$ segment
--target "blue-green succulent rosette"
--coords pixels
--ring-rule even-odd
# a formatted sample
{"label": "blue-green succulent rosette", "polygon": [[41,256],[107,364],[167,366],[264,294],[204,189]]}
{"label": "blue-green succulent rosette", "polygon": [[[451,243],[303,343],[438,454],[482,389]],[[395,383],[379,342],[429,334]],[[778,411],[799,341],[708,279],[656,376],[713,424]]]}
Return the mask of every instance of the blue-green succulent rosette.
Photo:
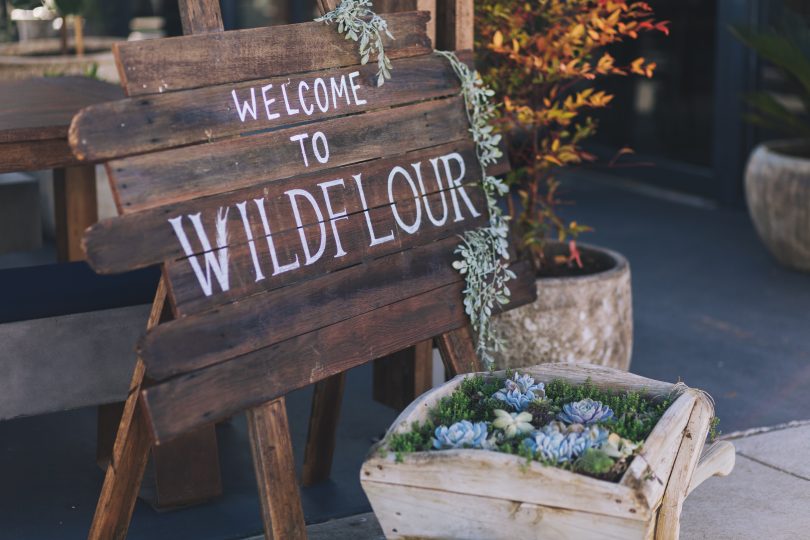
{"label": "blue-green succulent rosette", "polygon": [[435,429],[433,441],[433,447],[438,450],[447,449],[470,448],[484,448],[487,441],[488,427],[486,422],[481,422],[473,423],[467,420],[463,420],[448,426],[440,426]]}

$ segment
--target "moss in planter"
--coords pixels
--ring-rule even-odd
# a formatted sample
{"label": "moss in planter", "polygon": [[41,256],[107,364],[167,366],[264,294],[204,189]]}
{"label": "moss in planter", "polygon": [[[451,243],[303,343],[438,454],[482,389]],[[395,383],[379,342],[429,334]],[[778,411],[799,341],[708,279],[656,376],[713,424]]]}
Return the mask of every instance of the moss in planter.
{"label": "moss in planter", "polygon": [[[638,392],[603,390],[594,385],[590,380],[581,385],[574,385],[555,379],[545,386],[546,399],[533,402],[526,409],[532,416],[532,423],[538,430],[555,419],[565,404],[589,398],[603,403],[612,409],[614,416],[612,420],[601,425],[625,439],[636,442],[645,440],[664,412],[672,402],[672,398],[648,399]],[[441,399],[430,412],[427,422],[413,424],[411,431],[392,435],[387,450],[395,453],[399,462],[406,453],[433,450],[432,440],[436,426],[449,426],[462,420],[473,422],[492,422],[495,409],[505,409],[505,403],[491,396],[504,386],[504,378],[489,378],[478,374],[466,378],[452,394]],[[523,436],[508,440],[500,440],[492,450],[526,458],[527,462],[533,459],[547,465],[574,471],[607,481],[618,481],[633,458],[613,460],[600,450],[589,450],[575,461],[559,463],[544,461],[533,454],[523,443]],[[505,378],[511,378],[511,373],[507,373]]]}
{"label": "moss in planter", "polygon": [[624,438],[634,441],[642,441],[646,439],[664,412],[672,404],[672,399],[652,400],[637,392],[601,390],[589,380],[582,385],[575,386],[563,381],[555,380],[548,384],[546,388],[546,398],[552,411],[559,412],[564,404],[588,398],[601,402],[611,408],[614,413],[614,420],[608,424],[611,430]]}

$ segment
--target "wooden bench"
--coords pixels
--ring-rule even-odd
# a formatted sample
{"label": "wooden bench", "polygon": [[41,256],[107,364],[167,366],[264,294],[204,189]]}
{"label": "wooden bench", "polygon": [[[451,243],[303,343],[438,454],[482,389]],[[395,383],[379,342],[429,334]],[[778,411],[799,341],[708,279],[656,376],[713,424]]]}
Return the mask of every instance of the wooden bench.
{"label": "wooden bench", "polygon": [[[292,539],[306,536],[296,482],[284,397],[290,391],[318,382],[320,402],[310,427],[318,435],[321,421],[335,427],[330,409],[341,397],[343,371],[435,337],[448,371],[455,374],[480,369],[462,302],[463,278],[451,265],[459,234],[488,222],[478,163],[455,73],[445,59],[432,54],[425,12],[395,13],[386,17],[396,40],[386,40],[386,52],[393,62],[393,78],[377,88],[375,65],[360,66],[355,43],[344,39],[334,28],[317,22],[223,33],[217,1],[180,2],[186,37],[119,44],[113,49],[128,99],[85,109],[74,120],[69,133],[73,150],[81,159],[105,160],[120,216],[90,228],[83,239],[88,261],[97,272],[112,273],[161,264],[162,277],[147,332],[138,345],[138,363],[90,535],[100,539],[124,537],[150,447],[179,438],[245,409],[267,538]],[[511,307],[534,300],[533,272],[527,263],[515,263]],[[312,443],[309,461],[326,459]]]}

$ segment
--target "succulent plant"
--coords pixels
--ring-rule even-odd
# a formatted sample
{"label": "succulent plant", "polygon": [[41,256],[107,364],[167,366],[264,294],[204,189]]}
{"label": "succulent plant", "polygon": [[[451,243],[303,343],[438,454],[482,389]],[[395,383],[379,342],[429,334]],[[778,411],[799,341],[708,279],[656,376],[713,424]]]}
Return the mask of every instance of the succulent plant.
{"label": "succulent plant", "polygon": [[563,406],[563,410],[558,415],[558,419],[564,422],[571,424],[576,423],[586,425],[592,424],[598,422],[607,422],[613,418],[614,412],[606,405],[604,405],[600,402],[587,398],[580,401],[568,403]]}
{"label": "succulent plant", "polygon": [[584,454],[587,450],[598,447],[608,440],[609,432],[600,426],[585,426],[581,424],[575,424],[567,425],[561,422],[551,422],[540,430],[535,431],[529,438],[525,439],[523,444],[529,448],[535,455],[540,455],[543,459],[560,463],[573,460]]}
{"label": "succulent plant", "polygon": [[593,474],[606,474],[613,468],[615,461],[603,451],[595,448],[590,448],[581,456],[577,460],[575,464],[577,470]]}
{"label": "succulent plant", "polygon": [[503,429],[505,438],[510,439],[516,436],[528,433],[532,431],[534,427],[531,423],[532,415],[526,412],[516,413],[510,413],[501,409],[494,409],[495,419],[492,424],[494,428]]}
{"label": "succulent plant", "polygon": [[448,427],[443,425],[436,428],[434,432],[434,437],[432,442],[435,449],[480,448],[485,448],[488,431],[486,422],[481,422],[473,423],[467,420],[463,420]]}
{"label": "succulent plant", "polygon": [[527,406],[537,399],[543,399],[545,396],[545,390],[544,383],[535,383],[534,378],[527,374],[521,375],[516,372],[512,379],[506,379],[504,388],[496,392],[493,397],[505,402],[518,412],[525,410]]}
{"label": "succulent plant", "polygon": [[622,438],[617,433],[611,433],[603,444],[598,448],[610,457],[618,459],[623,459],[632,455],[640,445],[629,440]]}

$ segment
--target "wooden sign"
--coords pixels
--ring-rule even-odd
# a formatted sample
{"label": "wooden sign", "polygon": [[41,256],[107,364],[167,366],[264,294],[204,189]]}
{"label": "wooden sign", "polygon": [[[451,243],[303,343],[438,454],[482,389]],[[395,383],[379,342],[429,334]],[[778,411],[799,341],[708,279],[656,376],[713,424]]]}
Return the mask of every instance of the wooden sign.
{"label": "wooden sign", "polygon": [[[329,25],[311,23],[118,44],[114,51],[128,99],[85,109],[74,119],[69,138],[76,154],[86,160],[105,160],[120,216],[90,227],[83,241],[88,261],[97,272],[117,272],[161,263],[174,320],[153,327],[139,343],[138,352],[149,380],[137,402],[149,440],[158,444],[247,408],[260,488],[271,480],[290,484],[290,472],[281,472],[291,460],[283,395],[437,335],[451,371],[460,372],[476,365],[462,302],[463,277],[451,267],[459,234],[488,222],[478,163],[458,82],[448,62],[434,55],[426,34],[427,12],[388,14],[388,24],[396,39],[385,44],[393,65],[393,78],[378,88],[373,65],[360,66],[354,42],[345,40]],[[294,485],[263,490],[263,502],[269,535],[280,522],[302,520]],[[511,307],[533,300],[533,276],[529,266],[518,263]],[[261,444],[270,435],[282,438],[269,449]]]}

